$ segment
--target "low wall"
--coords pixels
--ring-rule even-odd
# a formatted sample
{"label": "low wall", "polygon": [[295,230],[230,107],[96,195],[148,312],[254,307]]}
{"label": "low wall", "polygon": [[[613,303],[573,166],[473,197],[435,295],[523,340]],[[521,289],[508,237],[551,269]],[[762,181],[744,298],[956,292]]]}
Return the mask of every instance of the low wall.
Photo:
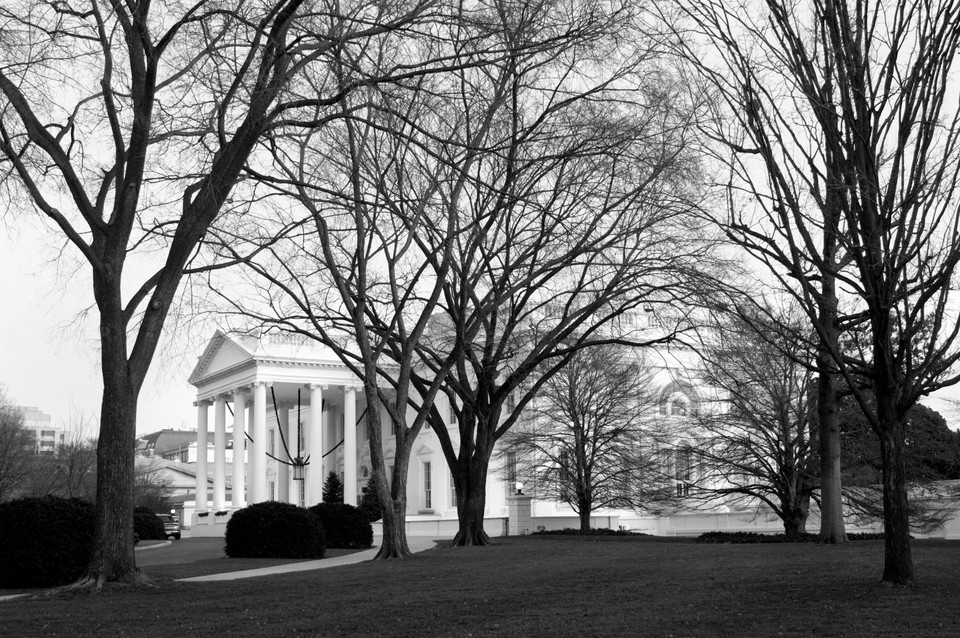
{"label": "low wall", "polygon": [[225,513],[219,515],[215,512],[211,511],[203,513],[194,513],[191,520],[190,533],[190,537],[224,537],[227,523],[230,519],[234,510],[221,510]]}

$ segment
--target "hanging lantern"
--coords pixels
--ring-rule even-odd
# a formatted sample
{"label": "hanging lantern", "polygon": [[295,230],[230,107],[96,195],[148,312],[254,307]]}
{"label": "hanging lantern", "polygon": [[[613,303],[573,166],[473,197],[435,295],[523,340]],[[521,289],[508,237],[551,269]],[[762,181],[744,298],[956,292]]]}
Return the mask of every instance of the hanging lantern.
{"label": "hanging lantern", "polygon": [[306,463],[304,457],[298,456],[292,461],[293,475],[294,480],[301,481],[305,480],[305,469]]}

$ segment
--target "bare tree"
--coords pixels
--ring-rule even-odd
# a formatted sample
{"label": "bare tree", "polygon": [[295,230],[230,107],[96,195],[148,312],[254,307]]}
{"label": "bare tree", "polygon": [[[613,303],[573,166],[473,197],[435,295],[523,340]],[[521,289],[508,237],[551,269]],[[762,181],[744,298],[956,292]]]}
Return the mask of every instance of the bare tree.
{"label": "bare tree", "polygon": [[591,513],[598,508],[611,507],[657,512],[675,500],[675,494],[659,471],[663,464],[653,453],[653,440],[665,438],[656,416],[661,397],[654,371],[643,362],[640,354],[625,346],[605,345],[581,350],[542,386],[536,397],[526,406],[517,426],[504,437],[504,448],[527,492],[539,498],[558,500],[571,506],[580,518],[580,530],[589,531]]}
{"label": "bare tree", "polygon": [[[449,104],[465,97],[457,90],[467,84],[449,78],[484,77],[486,60],[507,54],[489,24],[477,17],[489,10],[482,6],[450,20],[439,21],[419,32],[389,34],[360,51],[343,50],[331,83],[344,88],[364,77],[403,77],[393,86],[372,82],[368,88],[344,99],[326,128],[274,138],[269,166],[249,170],[259,186],[258,207],[271,207],[267,216],[244,208],[243,215],[227,218],[212,232],[215,262],[240,260],[247,270],[209,280],[224,307],[240,316],[240,326],[264,325],[302,334],[329,347],[362,382],[367,399],[366,419],[375,489],[382,507],[384,538],[377,558],[401,558],[410,555],[405,529],[407,475],[411,448],[426,419],[424,409],[408,423],[412,369],[417,360],[416,345],[431,322],[449,266],[449,248],[424,256],[418,235],[446,232],[445,211],[456,207],[466,176],[460,169],[480,158],[488,143],[492,117],[469,119],[450,115]],[[381,419],[386,412],[394,439],[392,477],[387,475]],[[429,407],[442,379],[442,372],[422,390],[416,400]],[[304,81],[318,85],[329,79],[307,75]]]}
{"label": "bare tree", "polygon": [[27,478],[34,453],[35,439],[30,431],[23,427],[23,413],[10,403],[4,388],[0,386],[0,503],[21,493]]}
{"label": "bare tree", "polygon": [[97,308],[104,393],[100,416],[95,545],[90,564],[78,586],[100,586],[107,581],[137,582],[142,576],[135,566],[132,525],[134,454],[137,399],[187,264],[240,177],[242,169],[267,129],[298,121],[310,127],[318,122],[317,112],[343,98],[343,92],[296,92],[289,79],[310,65],[322,65],[346,46],[408,23],[429,5],[415,2],[402,8],[362,2],[342,10],[339,4],[281,0],[253,2],[199,0],[193,3],[49,2],[26,0],[0,9],[4,27],[0,81],[0,152],[6,162],[7,184],[51,222],[53,235],[76,250],[91,272],[93,297]]}
{"label": "bare tree", "polygon": [[804,338],[803,317],[796,313],[786,316],[769,310],[778,320],[773,322],[746,320],[738,315],[719,315],[702,349],[704,382],[718,391],[719,409],[701,411],[696,421],[700,431],[699,445],[693,450],[697,471],[696,492],[711,502],[721,501],[736,507],[766,505],[781,519],[787,536],[794,537],[804,533],[811,500],[818,488],[817,430],[811,425],[815,386],[811,349]]}
{"label": "bare tree", "polygon": [[[372,465],[383,506],[385,538],[380,557],[406,556],[404,521],[410,448],[428,416],[437,419],[433,401],[467,342],[495,309],[484,301],[476,312],[455,307],[457,297],[469,305],[484,295],[506,305],[505,286],[519,299],[529,284],[508,274],[491,288],[483,278],[488,266],[500,272],[499,260],[515,245],[535,269],[526,280],[540,285],[530,295],[532,306],[512,319],[504,338],[511,342],[534,325],[528,320],[546,307],[547,289],[564,277],[581,295],[560,312],[562,327],[540,336],[557,340],[602,307],[608,319],[635,302],[610,307],[611,292],[631,287],[623,261],[640,249],[629,240],[641,223],[629,229],[630,206],[667,180],[659,170],[632,170],[657,161],[682,187],[686,159],[678,160],[681,131],[659,137],[659,122],[677,123],[668,97],[654,91],[644,94],[652,103],[645,125],[632,124],[633,107],[616,114],[619,98],[640,93],[632,85],[638,56],[617,47],[615,26],[629,25],[629,10],[615,7],[609,11],[565,3],[528,7],[495,2],[465,10],[456,25],[429,38],[385,42],[362,59],[344,57],[342,83],[360,70],[393,63],[388,50],[412,51],[429,62],[414,66],[401,86],[373,88],[342,103],[337,122],[322,133],[277,139],[269,168],[255,174],[278,210],[287,211],[288,228],[281,230],[268,219],[256,229],[256,213],[246,214],[222,233],[227,259],[243,259],[255,276],[242,303],[223,296],[242,315],[316,338],[333,350],[364,383]],[[392,481],[386,480],[380,414],[387,411],[396,441]],[[483,485],[491,447],[485,444],[470,486]],[[471,522],[483,508],[481,499],[460,500]],[[454,464],[456,456],[448,436],[444,444],[447,461]],[[241,237],[252,241],[246,255],[234,248]],[[579,169],[591,176],[578,184],[569,178]],[[470,320],[466,334],[446,328]],[[467,489],[467,476],[458,471],[458,490]],[[582,259],[581,270],[567,270],[571,259]],[[674,230],[663,227],[650,232],[663,238]],[[526,268],[520,260],[507,266],[514,273]],[[600,51],[616,59],[610,69]],[[589,298],[591,307],[580,307],[579,300]],[[569,213],[581,205],[591,212]],[[417,416],[406,421],[410,406]],[[587,77],[599,70],[602,80]]]}
{"label": "bare tree", "polygon": [[[564,43],[545,57],[516,57],[505,62],[511,97],[498,107],[497,150],[469,168],[471,176],[459,201],[454,233],[425,235],[427,255],[453,244],[454,253],[433,329],[418,345],[426,372],[415,377],[419,387],[444,372],[443,392],[456,410],[455,436],[450,436],[441,412],[431,409],[431,422],[453,476],[460,524],[454,545],[481,545],[491,542],[483,527],[486,481],[493,449],[540,387],[582,347],[612,342],[642,346],[671,341],[679,336],[676,320],[656,330],[631,329],[613,336],[602,328],[647,306],[665,315],[664,309],[675,307],[679,316],[710,278],[701,267],[712,262],[707,232],[692,214],[698,194],[690,185],[698,167],[687,152],[687,123],[680,94],[669,73],[657,65],[655,51],[632,46],[621,50],[622,42],[641,42],[629,15],[589,13],[589,29],[578,28],[584,38]],[[503,29],[515,39],[534,38],[550,15],[531,12],[521,24]],[[594,57],[607,63],[583,64]]]}
{"label": "bare tree", "polygon": [[[951,294],[960,257],[959,217],[954,203],[960,162],[958,107],[947,89],[960,46],[960,5],[954,1],[881,3],[831,1],[801,6],[772,0],[735,6],[714,2],[680,4],[700,48],[688,50],[710,82],[723,115],[708,134],[721,144],[717,155],[731,170],[729,236],[769,266],[775,277],[800,300],[836,368],[855,395],[882,445],[885,539],[884,580],[905,585],[913,580],[903,448],[905,414],[920,396],[956,382],[958,324],[951,310]],[[840,350],[830,333],[847,325],[863,326],[868,334],[861,350]],[[837,321],[818,311],[828,298],[819,283],[835,281],[840,313]],[[866,402],[867,390],[879,398],[874,406]]]}
{"label": "bare tree", "polygon": [[147,459],[142,457],[135,470],[134,487],[134,501],[135,507],[145,507],[156,513],[169,513],[171,509],[170,498],[173,494],[172,479],[163,472],[163,468],[156,458]]}

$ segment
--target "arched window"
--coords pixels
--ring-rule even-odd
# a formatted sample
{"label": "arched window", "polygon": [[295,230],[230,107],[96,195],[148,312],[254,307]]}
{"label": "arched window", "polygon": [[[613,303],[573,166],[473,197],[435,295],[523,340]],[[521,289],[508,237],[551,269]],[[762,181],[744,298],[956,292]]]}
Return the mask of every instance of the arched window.
{"label": "arched window", "polygon": [[688,416],[689,408],[689,401],[684,396],[675,396],[671,399],[669,411],[671,416]]}

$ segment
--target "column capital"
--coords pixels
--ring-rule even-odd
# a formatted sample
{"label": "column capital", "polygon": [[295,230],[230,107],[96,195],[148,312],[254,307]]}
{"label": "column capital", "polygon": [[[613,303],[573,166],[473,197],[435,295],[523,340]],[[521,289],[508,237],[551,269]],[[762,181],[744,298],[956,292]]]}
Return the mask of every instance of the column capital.
{"label": "column capital", "polygon": [[274,382],[259,380],[252,382],[252,387],[256,388],[257,387],[264,386],[268,388],[272,387]]}
{"label": "column capital", "polygon": [[344,391],[353,390],[353,391],[362,392],[364,388],[362,384],[356,383],[349,383],[343,385]]}
{"label": "column capital", "polygon": [[194,401],[193,404],[194,407],[206,407],[212,404],[213,402],[211,399],[207,398],[206,399],[202,399]]}
{"label": "column capital", "polygon": [[319,389],[324,390],[328,389],[328,385],[324,384],[316,383],[307,383],[309,384],[305,384],[308,389],[312,390]]}

